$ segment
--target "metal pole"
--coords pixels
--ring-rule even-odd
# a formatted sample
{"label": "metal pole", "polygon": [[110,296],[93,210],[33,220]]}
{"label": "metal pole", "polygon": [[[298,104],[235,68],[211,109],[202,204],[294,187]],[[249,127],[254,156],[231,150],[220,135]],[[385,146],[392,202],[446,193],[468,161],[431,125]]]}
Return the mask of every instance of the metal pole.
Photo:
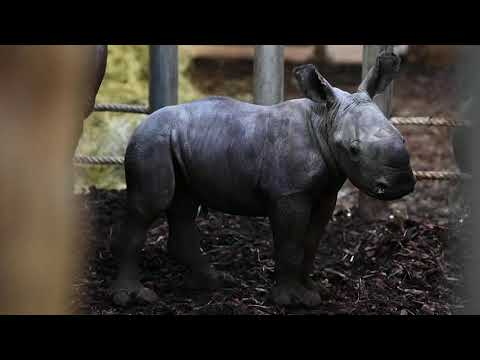
{"label": "metal pole", "polygon": [[262,105],[272,105],[283,101],[284,93],[284,45],[255,45],[254,72],[254,103]]}
{"label": "metal pole", "polygon": [[[374,199],[360,192],[358,200],[359,215],[366,220],[371,221],[387,215],[388,211],[388,206],[386,202]],[[380,51],[393,51],[393,45],[363,45],[362,79],[364,79],[371,67],[375,65],[376,59]],[[388,119],[391,115],[391,109],[393,90],[393,81],[385,90],[382,94],[375,96],[374,101],[381,110],[382,110]]]}
{"label": "metal pole", "polygon": [[178,103],[178,45],[150,45],[150,69],[149,92],[149,101],[150,111],[152,112],[166,106],[173,105]]}

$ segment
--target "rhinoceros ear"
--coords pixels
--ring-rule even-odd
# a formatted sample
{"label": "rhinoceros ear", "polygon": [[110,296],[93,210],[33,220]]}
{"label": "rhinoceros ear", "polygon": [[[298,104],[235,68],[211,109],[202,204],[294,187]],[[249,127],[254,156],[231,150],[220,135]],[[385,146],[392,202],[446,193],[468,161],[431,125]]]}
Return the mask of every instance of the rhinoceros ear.
{"label": "rhinoceros ear", "polygon": [[335,102],[335,95],[332,86],[320,74],[313,64],[309,64],[296,67],[293,71],[300,89],[307,98],[320,103],[324,102],[328,105]]}
{"label": "rhinoceros ear", "polygon": [[399,56],[391,52],[381,52],[376,59],[376,64],[370,69],[365,78],[360,85],[358,89],[360,91],[366,92],[373,99],[375,95],[383,92],[391,82],[394,79],[399,75],[401,60]]}

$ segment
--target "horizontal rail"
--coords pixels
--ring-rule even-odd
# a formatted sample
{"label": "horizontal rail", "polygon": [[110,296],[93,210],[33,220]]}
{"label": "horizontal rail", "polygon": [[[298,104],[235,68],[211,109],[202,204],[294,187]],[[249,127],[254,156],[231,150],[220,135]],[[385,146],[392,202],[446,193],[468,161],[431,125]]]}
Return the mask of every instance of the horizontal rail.
{"label": "horizontal rail", "polygon": [[420,171],[416,170],[414,173],[415,177],[419,180],[467,180],[471,179],[471,175],[466,173],[447,171]]}
{"label": "horizontal rail", "polygon": [[[450,120],[440,117],[418,116],[410,117],[391,117],[391,121],[395,125],[436,126],[456,127],[457,126],[469,126],[468,123],[461,122],[454,120]],[[448,180],[471,179],[471,175],[463,173],[447,171],[414,171],[415,177],[419,180]],[[144,105],[114,104],[95,104],[94,111],[107,112],[122,112],[127,113],[150,114],[149,107]],[[123,165],[123,158],[111,156],[86,156],[80,155],[74,157],[74,163],[78,165]]]}
{"label": "horizontal rail", "polygon": [[74,164],[81,165],[123,165],[124,161],[124,157],[104,156],[93,156],[77,155],[79,156],[75,156],[73,160]]}
{"label": "horizontal rail", "polygon": [[429,126],[445,126],[449,127],[464,126],[469,126],[469,124],[464,122],[460,122],[455,120],[449,120],[444,118],[438,117],[422,117],[419,116],[415,117],[391,117],[392,123],[396,125],[406,125]]}
{"label": "horizontal rail", "polygon": [[[465,179],[469,179],[472,177],[468,174],[448,171],[414,171],[415,177],[419,180],[450,180]],[[124,160],[122,157],[108,156],[86,156],[80,155],[74,157],[74,163],[78,165],[123,165]]]}
{"label": "horizontal rail", "polygon": [[[391,117],[392,123],[396,125],[405,125],[428,126],[444,126],[448,127],[465,126],[469,126],[469,123],[461,122],[454,120],[450,120],[440,117],[418,116],[413,116],[411,117]],[[149,114],[150,110],[148,106],[142,105],[116,104],[95,104],[94,111],[101,112],[121,112],[128,113]]]}
{"label": "horizontal rail", "polygon": [[149,114],[150,110],[148,106],[142,105],[118,104],[95,104],[94,109],[94,111],[101,112],[119,112],[128,113]]}

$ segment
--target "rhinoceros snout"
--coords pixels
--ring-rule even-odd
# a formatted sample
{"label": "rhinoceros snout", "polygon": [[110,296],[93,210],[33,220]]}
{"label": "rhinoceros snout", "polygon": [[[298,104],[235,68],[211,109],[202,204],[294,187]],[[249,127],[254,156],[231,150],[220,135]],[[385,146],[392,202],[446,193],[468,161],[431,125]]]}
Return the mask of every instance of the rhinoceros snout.
{"label": "rhinoceros snout", "polygon": [[406,171],[392,177],[388,180],[383,177],[377,180],[374,185],[373,194],[372,195],[380,199],[385,200],[396,200],[401,198],[413,192],[415,187],[416,181],[415,177],[411,171]]}

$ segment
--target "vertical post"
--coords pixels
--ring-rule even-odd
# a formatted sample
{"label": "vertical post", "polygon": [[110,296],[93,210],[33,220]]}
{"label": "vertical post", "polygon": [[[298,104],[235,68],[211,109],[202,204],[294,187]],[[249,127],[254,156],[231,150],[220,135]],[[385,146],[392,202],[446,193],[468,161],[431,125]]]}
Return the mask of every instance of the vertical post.
{"label": "vertical post", "polygon": [[68,314],[76,310],[71,307],[72,283],[81,263],[79,248],[82,239],[78,237],[76,207],[72,192],[73,178],[71,171],[72,150],[76,144],[76,129],[83,121],[83,99],[71,84],[79,84],[78,89],[87,88],[88,50],[83,46],[58,45],[47,46],[1,45],[0,51],[0,121],[2,128],[0,135],[0,246],[0,314],[23,315]]}
{"label": "vertical post", "polygon": [[[358,202],[359,214],[364,220],[371,221],[387,215],[388,211],[388,205],[386,202],[372,198],[362,193],[359,193]],[[376,59],[380,51],[393,51],[393,45],[363,45],[362,79],[364,79],[371,67],[375,65]],[[375,96],[374,101],[377,105],[384,113],[387,118],[390,118],[391,114],[393,89],[393,81],[385,90],[382,94]]]}
{"label": "vertical post", "polygon": [[150,45],[150,68],[149,91],[149,101],[150,111],[152,112],[165,106],[177,104],[178,100],[178,45]]}
{"label": "vertical post", "polygon": [[255,45],[254,72],[254,103],[262,105],[272,105],[283,101],[284,93],[284,45]]}
{"label": "vertical post", "polygon": [[456,237],[455,241],[463,246],[462,254],[468,254],[469,257],[457,259],[465,261],[465,290],[461,295],[466,297],[465,309],[462,313],[468,315],[480,315],[480,243],[477,236],[480,232],[479,212],[480,196],[480,189],[476,184],[478,178],[479,162],[476,156],[480,148],[480,143],[474,140],[479,137],[480,95],[480,75],[477,70],[480,59],[480,47],[476,45],[459,47],[459,60],[457,76],[460,89],[460,98],[470,99],[470,103],[467,110],[460,113],[460,120],[470,122],[472,127],[469,130],[472,136],[473,141],[461,143],[462,151],[470,154],[469,158],[472,159],[472,178],[469,185],[465,187],[466,192],[465,196],[471,201],[471,209],[470,218],[467,217],[462,226],[461,231],[455,230],[456,227],[449,226],[449,231]]}

